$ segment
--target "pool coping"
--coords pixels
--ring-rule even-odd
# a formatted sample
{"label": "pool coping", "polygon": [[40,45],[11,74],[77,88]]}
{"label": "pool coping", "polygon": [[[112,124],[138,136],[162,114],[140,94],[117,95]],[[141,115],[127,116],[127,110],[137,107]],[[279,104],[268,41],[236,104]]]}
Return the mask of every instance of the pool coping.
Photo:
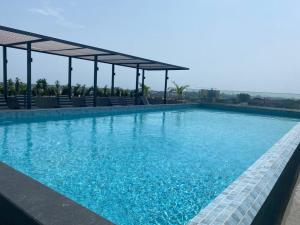
{"label": "pool coping", "polygon": [[112,225],[112,223],[86,208],[73,201],[61,194],[49,188],[41,183],[9,166],[4,163],[0,162],[0,209],[1,213],[0,224],[22,225],[26,224],[27,225]]}
{"label": "pool coping", "polygon": [[[297,159],[293,166],[299,167],[300,122],[298,123],[287,133],[253,164],[240,176],[232,183],[207,206],[198,213],[194,218],[189,221],[188,225],[239,225],[262,224],[257,222],[268,218],[263,218],[261,210],[268,210],[264,205],[270,205],[269,201],[273,200],[268,199],[278,182],[287,167],[291,167],[288,164],[293,160]],[[272,224],[269,220],[268,224]],[[292,169],[294,172],[295,168]]]}
{"label": "pool coping", "polygon": [[134,113],[144,111],[150,111],[163,110],[161,109],[167,110],[180,109],[193,107],[197,107],[200,105],[196,103],[188,103],[184,104],[172,104],[150,105],[143,105],[121,106],[114,106],[92,107],[79,107],[57,108],[46,109],[16,110],[0,110],[0,119],[9,119],[16,120],[29,119],[42,118],[49,119],[49,116],[58,116],[60,120],[70,115],[75,116],[81,117],[100,116],[108,114],[111,115],[112,113],[119,114],[123,114]]}
{"label": "pool coping", "polygon": [[250,113],[261,115],[270,115],[275,116],[296,118],[300,118],[300,110],[288,109],[283,108],[265,107],[254,106],[244,105],[238,105],[218,103],[207,103],[198,102],[194,103],[166,104],[144,105],[113,106],[89,107],[76,107],[54,108],[49,108],[45,109],[39,108],[27,110],[28,109],[22,109],[14,110],[10,109],[6,110],[0,110],[0,120],[3,119],[27,119],[41,117],[48,119],[49,115],[56,115],[60,116],[60,119],[66,116],[72,115],[75,116],[82,116],[87,117],[92,116],[103,115],[111,113],[121,114],[128,113],[134,113],[142,111],[152,111],[164,109],[167,110],[187,108],[194,107],[205,109],[218,110],[222,110],[243,113]]}
{"label": "pool coping", "polygon": [[206,109],[223,110],[244,113],[249,113],[263,115],[270,115],[284,117],[296,118],[300,118],[300,110],[294,109],[281,108],[267,107],[245,105],[227,104],[221,103],[199,103],[199,106]]}

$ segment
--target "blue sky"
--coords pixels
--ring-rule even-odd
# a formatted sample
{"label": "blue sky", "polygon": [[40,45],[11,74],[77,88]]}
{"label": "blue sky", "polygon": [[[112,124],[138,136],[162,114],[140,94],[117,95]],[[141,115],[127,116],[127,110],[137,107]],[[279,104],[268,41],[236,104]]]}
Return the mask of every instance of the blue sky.
{"label": "blue sky", "polygon": [[[194,89],[203,87],[236,90],[300,93],[300,1],[294,0],[166,0],[146,0],[142,1],[134,0],[88,0],[84,1],[74,0],[29,0],[23,1],[9,0],[1,0],[0,15],[1,25],[9,26],[64,39],[109,49],[165,62],[189,67],[190,71],[175,71],[170,73],[170,81],[174,80],[181,84],[187,84]],[[33,53],[33,81],[44,76],[51,83],[58,79],[63,83],[67,83],[67,62],[66,58]],[[8,49],[9,62],[8,66],[10,78],[19,77],[25,81],[26,62],[24,51]],[[93,63],[84,61],[74,60],[73,82],[91,85],[93,78]],[[116,86],[134,88],[135,70],[117,67]],[[148,72],[146,82],[155,90],[163,89],[163,72]],[[110,85],[110,65],[100,64],[99,86]]]}

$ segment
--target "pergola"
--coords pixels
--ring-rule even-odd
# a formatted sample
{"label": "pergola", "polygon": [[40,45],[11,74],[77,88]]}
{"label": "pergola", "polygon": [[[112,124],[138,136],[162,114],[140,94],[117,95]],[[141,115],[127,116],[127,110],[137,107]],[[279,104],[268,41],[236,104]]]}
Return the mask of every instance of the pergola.
{"label": "pergola", "polygon": [[97,90],[97,84],[98,62],[104,63],[112,65],[112,71],[111,75],[112,79],[111,86],[111,92],[114,93],[114,88],[115,66],[117,65],[136,69],[135,96],[136,102],[138,97],[138,89],[140,70],[142,70],[142,95],[144,95],[144,89],[145,71],[165,71],[164,99],[164,103],[166,103],[167,84],[168,76],[168,71],[173,70],[188,70],[188,68],[169,64],[152,60],[134,56],[113,51],[64,40],[38,34],[3,26],[0,26],[0,45],[3,46],[3,73],[4,95],[7,100],[8,91],[7,86],[7,48],[12,48],[26,50],[27,54],[27,108],[31,110],[31,68],[32,60],[31,53],[32,51],[36,52],[68,57],[68,82],[69,96],[71,99],[72,91],[72,58],[86,60],[94,62],[94,87],[93,98],[94,106],[96,106]]}

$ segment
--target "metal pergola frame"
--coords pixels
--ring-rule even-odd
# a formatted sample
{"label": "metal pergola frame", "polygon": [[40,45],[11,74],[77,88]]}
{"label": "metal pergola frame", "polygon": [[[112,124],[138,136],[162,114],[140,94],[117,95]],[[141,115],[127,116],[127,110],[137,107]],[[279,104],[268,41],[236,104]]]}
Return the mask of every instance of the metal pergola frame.
{"label": "metal pergola frame", "polygon": [[138,100],[138,90],[140,71],[142,69],[142,95],[144,95],[144,89],[145,71],[165,71],[164,102],[166,104],[167,83],[168,77],[168,71],[173,70],[188,70],[189,68],[174,65],[152,60],[126,54],[105,49],[95,47],[73,42],[38,34],[12,28],[3,26],[0,25],[0,45],[3,46],[3,73],[4,95],[6,100],[8,91],[7,86],[7,48],[12,48],[26,50],[27,54],[27,109],[31,109],[31,70],[32,58],[31,53],[35,52],[48,54],[67,57],[68,59],[68,79],[69,99],[72,95],[72,58],[91,61],[94,61],[94,88],[93,105],[96,106],[97,90],[98,66],[98,62],[112,65],[112,72],[111,76],[112,80],[111,85],[111,93],[114,94],[115,65],[137,69],[136,70],[135,99],[136,104]]}

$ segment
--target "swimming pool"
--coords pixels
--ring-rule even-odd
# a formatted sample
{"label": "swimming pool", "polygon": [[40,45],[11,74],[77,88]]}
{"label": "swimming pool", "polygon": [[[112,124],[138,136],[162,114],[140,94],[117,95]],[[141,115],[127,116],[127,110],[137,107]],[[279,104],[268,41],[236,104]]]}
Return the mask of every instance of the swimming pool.
{"label": "swimming pool", "polygon": [[117,224],[185,224],[210,202],[278,140],[299,121],[293,119],[280,117],[263,116],[223,111],[199,109],[194,107],[181,109],[114,115],[96,116],[84,118],[71,117],[61,120],[50,117],[48,121],[42,120],[29,120],[22,123],[12,121],[6,122],[2,121],[0,128],[0,160],[32,177]]}

